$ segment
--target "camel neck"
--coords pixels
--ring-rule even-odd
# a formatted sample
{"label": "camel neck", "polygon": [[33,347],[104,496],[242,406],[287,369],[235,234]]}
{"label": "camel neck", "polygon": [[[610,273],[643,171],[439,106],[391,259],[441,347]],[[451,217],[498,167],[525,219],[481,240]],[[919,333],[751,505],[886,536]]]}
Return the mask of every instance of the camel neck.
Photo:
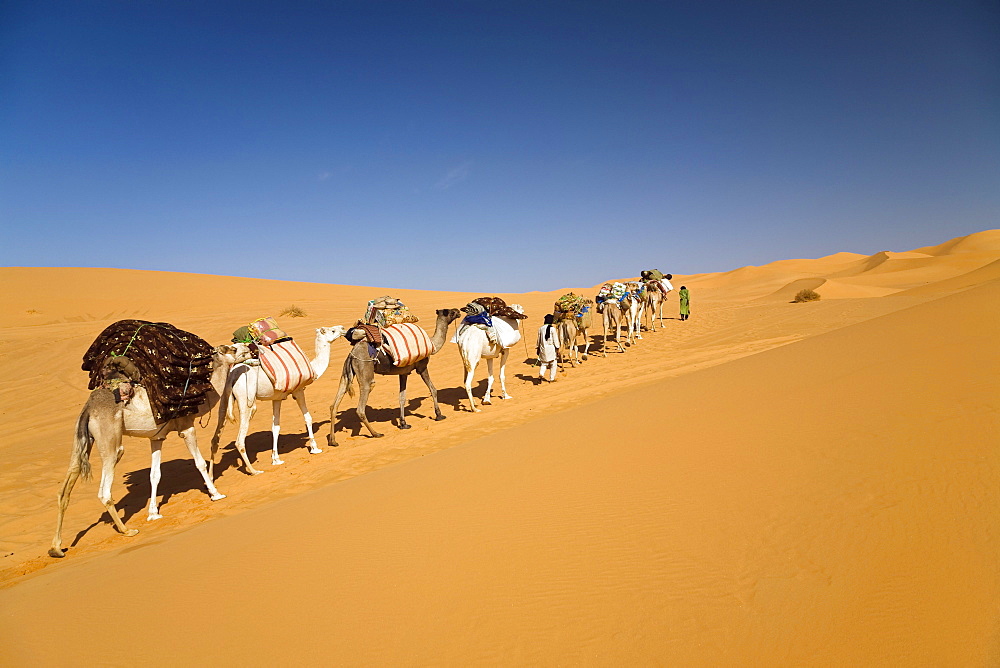
{"label": "camel neck", "polygon": [[331,343],[325,339],[321,333],[317,333],[314,346],[314,358],[310,361],[310,365],[316,378],[322,376],[329,364]]}

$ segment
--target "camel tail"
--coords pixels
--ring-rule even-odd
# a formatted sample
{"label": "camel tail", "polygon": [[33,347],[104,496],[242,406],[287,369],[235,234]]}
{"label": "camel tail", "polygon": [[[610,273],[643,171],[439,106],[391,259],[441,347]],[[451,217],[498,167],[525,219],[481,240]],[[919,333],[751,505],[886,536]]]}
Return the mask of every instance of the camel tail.
{"label": "camel tail", "polygon": [[354,371],[351,361],[351,356],[349,355],[345,360],[342,372],[342,378],[346,381],[347,385],[346,390],[349,396],[353,397],[354,395],[353,387]]}
{"label": "camel tail", "polygon": [[78,419],[74,441],[74,453],[75,463],[79,468],[81,476],[86,480],[92,479],[92,472],[90,462],[90,457],[94,440],[89,428],[90,409],[88,404],[83,409]]}

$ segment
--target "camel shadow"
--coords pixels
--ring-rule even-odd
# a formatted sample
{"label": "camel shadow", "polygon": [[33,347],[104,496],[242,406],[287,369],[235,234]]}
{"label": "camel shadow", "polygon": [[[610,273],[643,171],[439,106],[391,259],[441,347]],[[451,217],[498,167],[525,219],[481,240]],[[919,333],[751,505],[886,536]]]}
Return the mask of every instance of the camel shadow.
{"label": "camel shadow", "polygon": [[[208,496],[203,479],[189,456],[181,457],[161,463],[161,477],[157,490],[159,499],[158,504],[161,509],[168,504],[172,496],[193,490],[198,490]],[[123,522],[127,524],[133,517],[140,515],[146,509],[151,489],[149,479],[150,467],[124,473],[124,485],[127,491],[121,498],[116,499],[115,506],[118,510]],[[113,520],[106,510],[101,516],[90,525],[77,533],[69,547],[74,547],[93,529],[103,523],[113,525]]]}
{"label": "camel shadow", "polygon": [[[356,411],[357,403],[345,406],[346,398],[339,407],[336,422],[336,432],[349,432],[351,437],[357,437],[362,433],[363,425]],[[379,423],[389,423],[394,427],[398,427],[399,419],[399,409],[398,404],[394,406],[378,408],[367,406],[366,413],[368,419],[377,430],[381,431]],[[406,398],[406,418],[434,419],[433,404],[429,396],[423,397]],[[451,405],[442,397],[447,390],[438,389],[438,403]],[[314,429],[318,432],[319,426],[329,424],[328,420],[321,423],[314,423]],[[426,413],[420,409],[426,404]]]}
{"label": "camel shadow", "polygon": [[[468,400],[468,395],[464,386],[440,389],[438,391],[439,401],[443,404],[447,404],[453,407],[455,412],[472,412],[467,404]],[[485,395],[488,383],[488,379],[484,378],[474,383],[472,390],[473,395],[478,405],[482,400]],[[501,394],[499,380],[499,376],[495,375],[493,390],[493,399],[498,400],[498,396]],[[514,374],[513,377],[523,379],[523,374]],[[530,359],[524,362],[529,363]],[[463,405],[462,401],[467,402]]]}
{"label": "camel shadow", "polygon": [[[259,431],[246,434],[245,449],[252,464],[265,463],[269,462],[269,458],[263,456],[272,451],[273,437],[271,431]],[[216,478],[230,468],[240,468],[243,463],[234,439],[227,442],[220,441],[217,457],[214,467],[214,474]],[[300,428],[302,432],[283,432],[279,433],[278,449],[279,458],[299,450],[307,451],[308,435],[303,424]],[[318,439],[318,432],[328,421],[317,421],[313,419],[313,426],[314,436]]]}

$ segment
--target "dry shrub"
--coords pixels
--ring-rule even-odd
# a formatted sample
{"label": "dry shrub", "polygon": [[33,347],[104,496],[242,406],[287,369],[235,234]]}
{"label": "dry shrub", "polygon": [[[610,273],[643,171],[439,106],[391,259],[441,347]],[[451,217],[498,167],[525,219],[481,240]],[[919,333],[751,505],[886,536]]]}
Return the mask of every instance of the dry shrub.
{"label": "dry shrub", "polygon": [[809,289],[803,289],[797,293],[793,301],[797,303],[821,300],[821,296],[813,290]]}
{"label": "dry shrub", "polygon": [[305,311],[299,307],[294,304],[280,312],[279,316],[298,317],[304,317],[307,315]]}

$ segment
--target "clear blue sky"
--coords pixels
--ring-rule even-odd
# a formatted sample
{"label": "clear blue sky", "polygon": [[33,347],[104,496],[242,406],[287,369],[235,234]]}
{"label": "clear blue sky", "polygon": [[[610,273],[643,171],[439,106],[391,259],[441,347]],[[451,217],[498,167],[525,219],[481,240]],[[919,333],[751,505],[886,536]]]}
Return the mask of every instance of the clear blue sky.
{"label": "clear blue sky", "polygon": [[539,290],[594,283],[654,266],[675,273],[694,273],[842,251],[906,250],[1000,225],[1000,3],[985,1],[571,2],[386,1],[328,2],[42,1],[0,2],[0,265],[127,267],[324,282],[489,292]]}

